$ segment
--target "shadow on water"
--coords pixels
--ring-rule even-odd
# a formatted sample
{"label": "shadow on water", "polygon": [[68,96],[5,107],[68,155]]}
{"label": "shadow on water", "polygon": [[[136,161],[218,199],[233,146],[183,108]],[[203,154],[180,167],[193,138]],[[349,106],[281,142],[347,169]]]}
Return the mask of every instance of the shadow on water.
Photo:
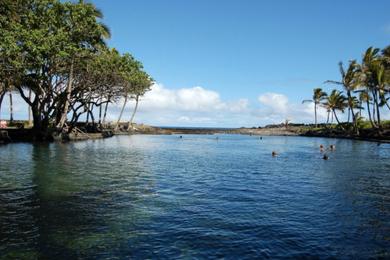
{"label": "shadow on water", "polygon": [[[144,210],[143,205],[148,198],[153,195],[153,179],[147,171],[139,167],[144,157],[133,152],[125,155],[102,148],[97,155],[95,148],[90,149],[94,144],[85,145],[77,144],[43,144],[31,145],[26,152],[23,163],[29,165],[23,170],[13,171],[8,169],[1,172],[0,201],[0,228],[1,233],[0,258],[6,259],[11,257],[31,259],[37,257],[47,259],[69,259],[81,257],[108,256],[121,248],[123,242],[130,238],[136,241],[141,234],[137,230],[136,226],[150,218],[148,212]],[[20,165],[17,159],[10,154],[8,163],[10,167]],[[116,170],[114,164],[125,161],[126,169]],[[135,159],[136,163],[130,161]]]}

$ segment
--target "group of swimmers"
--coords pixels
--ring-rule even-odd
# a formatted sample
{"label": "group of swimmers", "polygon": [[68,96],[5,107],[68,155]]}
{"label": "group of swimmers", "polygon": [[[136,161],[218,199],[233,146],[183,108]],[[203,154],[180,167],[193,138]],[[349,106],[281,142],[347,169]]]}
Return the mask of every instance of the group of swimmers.
{"label": "group of swimmers", "polygon": [[[323,145],[321,143],[320,147],[320,151],[321,153],[327,150],[332,151],[334,151],[336,148],[337,147],[333,144],[330,145],[328,149],[325,149]],[[329,158],[329,156],[325,153],[324,152],[323,158],[324,160],[328,160]]]}
{"label": "group of swimmers", "polygon": [[[322,144],[318,147],[320,147],[320,151],[321,153],[327,151],[325,150],[334,151],[336,148],[337,147],[333,144],[332,144],[326,149]],[[327,160],[329,159],[329,157],[325,152],[322,158],[322,159]],[[278,154],[277,152],[273,151],[272,152],[272,157],[276,157]],[[179,138],[181,139],[184,137],[180,135]],[[217,135],[216,140],[219,140],[219,138]],[[262,140],[262,137],[259,137],[260,140]]]}
{"label": "group of swimmers", "polygon": [[[321,153],[327,151],[325,150],[334,151],[336,150],[336,146],[333,144],[330,145],[329,148],[325,149],[325,148],[321,143],[320,147],[320,151]],[[329,157],[325,152],[322,158],[322,159],[327,160],[329,159]],[[278,154],[277,152],[273,151],[272,152],[272,157],[276,157]]]}

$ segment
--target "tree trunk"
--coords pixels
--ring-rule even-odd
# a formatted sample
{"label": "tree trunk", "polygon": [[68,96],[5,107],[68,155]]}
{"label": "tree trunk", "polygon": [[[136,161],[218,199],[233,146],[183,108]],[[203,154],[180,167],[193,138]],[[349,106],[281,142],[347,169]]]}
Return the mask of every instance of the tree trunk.
{"label": "tree trunk", "polygon": [[51,141],[52,137],[49,133],[49,118],[47,117],[42,117],[43,113],[42,112],[41,105],[40,105],[36,103],[35,104],[32,108],[33,124],[34,140],[39,141]]}
{"label": "tree trunk", "polygon": [[103,124],[107,123],[106,122],[106,118],[108,107],[108,103],[110,102],[106,102],[104,112],[103,120]]}
{"label": "tree trunk", "polygon": [[13,114],[13,102],[12,93],[10,90],[9,95],[9,107],[10,119],[10,123],[12,123],[14,119]]}
{"label": "tree trunk", "polygon": [[330,111],[328,109],[327,114],[327,119],[326,123],[329,124]]}
{"label": "tree trunk", "polygon": [[376,128],[376,126],[373,120],[372,119],[371,111],[369,103],[369,101],[366,101],[367,110],[369,118],[369,120],[373,128]]}
{"label": "tree trunk", "polygon": [[1,108],[3,99],[6,93],[4,92],[0,94],[0,121],[1,119]]}
{"label": "tree trunk", "polygon": [[[28,103],[28,125],[31,126],[32,124],[32,114],[31,107]],[[32,93],[31,89],[29,89],[29,93],[28,98],[30,101],[31,103],[31,99]]]}
{"label": "tree trunk", "polygon": [[353,100],[350,91],[347,92],[348,100],[349,109],[348,116],[348,124],[350,121],[350,114],[351,112],[352,116],[353,129],[356,134],[358,134],[357,121],[354,110],[353,109]]}
{"label": "tree trunk", "polygon": [[336,120],[338,124],[341,128],[342,129],[344,130],[344,127],[341,125],[336,113],[335,109],[333,109],[333,113]]}
{"label": "tree trunk", "polygon": [[335,109],[332,110],[337,123],[340,124],[339,120],[338,119],[337,115],[335,111]]}
{"label": "tree trunk", "polygon": [[317,129],[317,104],[318,103],[314,102],[314,106],[315,120],[315,126]]}
{"label": "tree trunk", "polygon": [[385,99],[385,103],[388,109],[390,110],[390,107],[387,101]]}
{"label": "tree trunk", "polygon": [[130,120],[129,123],[128,130],[127,128],[128,132],[131,128],[135,114],[137,110],[139,101],[139,95],[137,95],[135,99],[136,101],[135,107]]}
{"label": "tree trunk", "polygon": [[98,124],[100,125],[102,122],[102,106],[100,103],[99,108],[99,119]]}
{"label": "tree trunk", "polygon": [[89,110],[88,113],[91,117],[92,123],[92,125],[95,125],[95,119],[93,113],[93,109],[91,110]]}
{"label": "tree trunk", "polygon": [[350,121],[350,112],[352,115],[352,121],[355,132],[357,131],[357,124],[355,114],[353,108],[353,101],[351,93],[352,92],[348,90],[347,92],[348,104],[349,108],[348,115],[348,124]]}
{"label": "tree trunk", "polygon": [[68,110],[72,92],[73,75],[74,63],[74,59],[72,59],[70,67],[70,70],[68,82],[66,90],[66,98],[64,106],[60,120],[58,124],[57,125],[57,129],[61,130],[66,122]]}
{"label": "tree trunk", "polygon": [[91,105],[92,104],[88,103],[87,110],[86,123],[87,125],[89,121],[90,109]]}
{"label": "tree trunk", "polygon": [[125,108],[127,101],[128,97],[126,94],[125,98],[120,114],[115,127],[115,130],[117,130],[122,116],[123,114],[123,112]]}
{"label": "tree trunk", "polygon": [[380,110],[378,98],[377,92],[375,92],[375,97],[374,99],[376,108],[377,118],[378,127],[381,128],[381,123]]}
{"label": "tree trunk", "polygon": [[94,104],[92,104],[90,111],[91,118],[92,122],[92,125],[95,126],[95,119],[93,111],[94,109]]}

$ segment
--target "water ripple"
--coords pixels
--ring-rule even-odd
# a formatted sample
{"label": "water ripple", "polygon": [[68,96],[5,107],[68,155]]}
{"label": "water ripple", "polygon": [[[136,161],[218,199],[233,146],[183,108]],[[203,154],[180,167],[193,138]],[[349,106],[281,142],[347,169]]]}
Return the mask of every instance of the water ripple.
{"label": "water ripple", "polygon": [[[0,147],[0,259],[14,258],[105,259],[152,258],[166,259],[179,258],[273,259],[278,258],[390,258],[390,146],[358,141],[294,137],[265,137],[261,140],[248,136],[221,135],[218,141],[212,136],[186,136],[182,139],[174,136],[121,136],[108,139],[64,144],[13,144]],[[337,150],[329,153],[330,160],[324,161],[318,148],[320,144],[327,146],[336,143]],[[279,151],[279,156],[272,158],[271,150]]]}

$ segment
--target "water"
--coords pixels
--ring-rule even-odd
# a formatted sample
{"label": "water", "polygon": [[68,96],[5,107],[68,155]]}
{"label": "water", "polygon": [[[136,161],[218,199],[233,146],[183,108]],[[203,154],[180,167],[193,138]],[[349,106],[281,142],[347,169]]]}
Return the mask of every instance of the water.
{"label": "water", "polygon": [[[248,258],[328,258],[390,258],[390,145],[357,141],[296,137],[264,137],[262,141],[252,136],[229,135],[209,136],[184,135],[182,140],[177,136],[121,136],[108,139],[62,144],[12,144],[0,147],[0,258],[33,259],[74,259],[207,258],[243,259]],[[337,151],[329,152],[329,161],[321,160],[320,145],[336,144]],[[271,150],[279,151],[279,156],[272,158]]]}

